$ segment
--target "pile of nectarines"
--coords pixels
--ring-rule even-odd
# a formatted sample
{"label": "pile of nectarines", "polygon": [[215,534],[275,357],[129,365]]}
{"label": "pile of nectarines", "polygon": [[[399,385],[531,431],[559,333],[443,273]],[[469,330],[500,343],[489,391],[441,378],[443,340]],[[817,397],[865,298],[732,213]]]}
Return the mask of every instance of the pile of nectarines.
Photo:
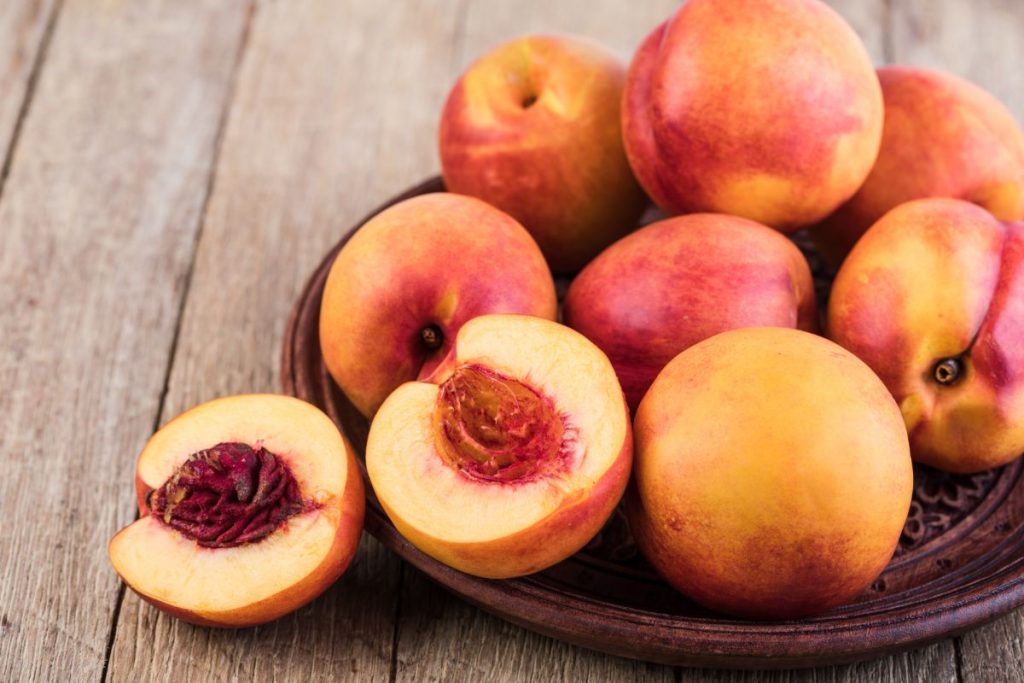
{"label": "pile of nectarines", "polygon": [[[790,618],[813,614],[856,598],[890,562],[912,500],[913,461],[957,473],[1004,465],[1024,451],[1024,222],[1024,151],[1024,133],[995,97],[953,76],[913,67],[874,68],[854,30],[820,0],[690,0],[643,41],[628,68],[597,44],[565,36],[530,36],[502,45],[473,64],[453,87],[440,118],[440,157],[447,192],[421,195],[394,205],[366,221],[338,253],[325,284],[318,325],[324,364],[338,386],[370,423],[364,464],[377,498],[398,531],[420,550],[451,567],[485,578],[508,578],[542,570],[578,551],[600,530],[621,500],[639,551],[664,579],[695,601],[725,613],[754,618]],[[186,619],[220,625],[260,623],[303,604],[339,576],[353,555],[363,516],[362,484],[349,444],[317,408],[283,397],[247,396],[205,403],[160,429],[140,456],[136,478],[142,517],[113,538],[110,557],[123,579],[146,599]],[[808,261],[787,234],[805,229],[838,272],[827,304],[817,301]],[[553,274],[571,279],[560,308]]]}

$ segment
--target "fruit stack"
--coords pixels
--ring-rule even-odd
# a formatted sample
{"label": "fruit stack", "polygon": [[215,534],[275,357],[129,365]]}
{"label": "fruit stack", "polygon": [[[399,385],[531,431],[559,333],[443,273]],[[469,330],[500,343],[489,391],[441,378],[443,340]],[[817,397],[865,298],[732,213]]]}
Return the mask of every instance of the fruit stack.
{"label": "fruit stack", "polygon": [[[913,461],[959,474],[1001,466],[1024,452],[1024,222],[1024,147],[1024,136],[1007,109],[982,89],[948,74],[904,66],[874,69],[860,40],[843,19],[818,0],[690,0],[643,41],[628,68],[597,44],[565,36],[527,36],[499,47],[472,65],[453,87],[440,118],[440,155],[447,192],[416,196],[382,211],[362,226],[336,255],[321,302],[320,339],[325,367],[352,404],[371,422],[364,461],[375,495],[398,531],[421,551],[458,570],[482,577],[509,578],[543,570],[577,552],[598,532],[621,501],[638,547],[655,571],[687,597],[721,613],[760,620],[813,615],[857,598],[891,560],[912,500]],[[198,623],[236,625],[265,622],[311,599],[340,575],[356,550],[364,498],[352,450],[326,417],[310,406],[282,397],[248,396],[201,405],[156,433],[139,460],[137,481],[142,518],[114,537],[110,559],[129,585],[152,603]],[[805,229],[838,273],[823,315],[805,257],[788,236]],[[572,279],[560,307],[552,273]]]}

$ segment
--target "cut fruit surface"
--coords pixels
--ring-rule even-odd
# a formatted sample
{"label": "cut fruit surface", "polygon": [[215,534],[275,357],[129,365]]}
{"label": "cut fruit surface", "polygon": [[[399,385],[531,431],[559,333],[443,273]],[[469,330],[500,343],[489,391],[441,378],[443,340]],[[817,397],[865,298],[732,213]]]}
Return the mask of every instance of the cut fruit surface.
{"label": "cut fruit surface", "polygon": [[136,471],[136,487],[141,518],[116,534],[108,549],[112,565],[129,586],[150,603],[193,623],[218,626],[247,626],[267,622],[296,609],[318,595],[339,577],[353,557],[360,539],[365,504],[362,480],[351,449],[331,420],[318,409],[298,399],[272,395],[248,395],[216,399],[185,412],[154,434],[139,456]]}
{"label": "cut fruit surface", "polygon": [[494,578],[522,575],[548,567],[577,551],[599,530],[620,498],[627,481],[632,457],[631,431],[622,392],[608,358],[581,335],[556,323],[526,316],[492,315],[479,317],[464,325],[456,340],[453,356],[433,382],[404,383],[385,401],[372,423],[367,448],[367,470],[381,504],[399,531],[424,552],[462,571]]}

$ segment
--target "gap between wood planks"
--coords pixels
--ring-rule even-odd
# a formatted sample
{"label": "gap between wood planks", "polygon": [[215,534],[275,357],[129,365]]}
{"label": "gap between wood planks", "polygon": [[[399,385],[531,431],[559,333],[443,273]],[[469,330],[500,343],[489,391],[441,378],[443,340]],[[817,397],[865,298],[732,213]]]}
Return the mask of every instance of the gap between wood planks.
{"label": "gap between wood planks", "polygon": [[[177,309],[176,318],[166,363],[162,385],[151,431],[155,433],[164,420],[164,412],[171,374],[174,366],[185,307],[189,296],[198,248],[206,221],[207,207],[215,186],[218,164],[225,131],[235,99],[238,77],[249,43],[250,31],[256,11],[256,0],[249,0],[248,11],[243,25],[240,43],[232,66],[228,94],[217,125],[210,165],[199,214],[199,224],[194,234],[190,259]],[[100,683],[107,681],[113,648],[115,642],[120,614],[127,590],[126,585],[122,580],[112,614],[100,679]]]}
{"label": "gap between wood planks", "polygon": [[20,137],[24,121],[27,117],[42,67],[47,55],[58,17],[63,6],[65,0],[55,0],[45,26],[43,35],[29,74],[24,95],[18,111],[5,157],[0,172],[0,201],[2,201],[3,194],[13,161]]}

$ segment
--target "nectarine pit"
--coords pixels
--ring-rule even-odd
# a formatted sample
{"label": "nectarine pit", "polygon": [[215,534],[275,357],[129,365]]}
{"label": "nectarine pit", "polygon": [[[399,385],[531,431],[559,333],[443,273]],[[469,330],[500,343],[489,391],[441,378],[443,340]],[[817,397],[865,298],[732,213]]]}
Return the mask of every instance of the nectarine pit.
{"label": "nectarine pit", "polygon": [[440,453],[454,467],[470,477],[493,482],[524,482],[564,468],[568,431],[565,420],[558,412],[552,400],[524,382],[480,365],[465,365],[460,367],[442,384],[434,415]]}
{"label": "nectarine pit", "polygon": [[166,524],[204,547],[225,548],[259,541],[277,529],[289,518],[310,507],[302,498],[298,483],[287,464],[277,456],[259,445],[256,449],[241,443],[220,443],[208,449],[192,454],[160,488],[151,492],[147,498],[150,511]]}

